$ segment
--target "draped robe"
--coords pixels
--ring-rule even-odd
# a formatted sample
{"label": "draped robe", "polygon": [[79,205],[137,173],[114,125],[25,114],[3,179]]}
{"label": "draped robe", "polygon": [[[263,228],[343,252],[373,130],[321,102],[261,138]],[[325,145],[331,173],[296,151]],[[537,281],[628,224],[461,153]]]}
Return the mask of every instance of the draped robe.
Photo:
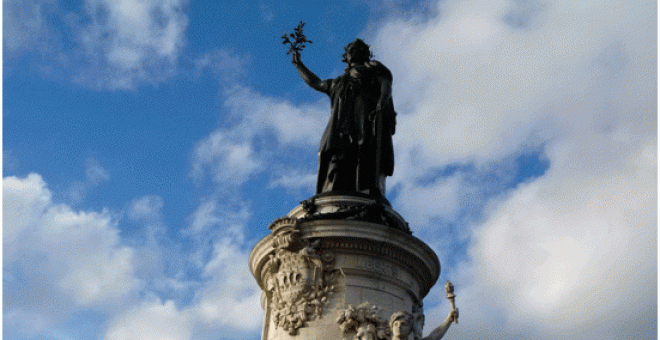
{"label": "draped robe", "polygon": [[316,193],[335,191],[360,192],[368,194],[385,196],[384,178],[393,174],[394,161],[392,137],[395,131],[395,113],[391,97],[389,96],[379,112],[375,112],[381,93],[382,80],[392,82],[391,72],[378,61],[369,61],[364,64],[348,68],[344,74],[336,78],[324,81],[319,89],[330,97],[331,105],[331,115],[327,126],[322,136],[319,152],[319,168]]}

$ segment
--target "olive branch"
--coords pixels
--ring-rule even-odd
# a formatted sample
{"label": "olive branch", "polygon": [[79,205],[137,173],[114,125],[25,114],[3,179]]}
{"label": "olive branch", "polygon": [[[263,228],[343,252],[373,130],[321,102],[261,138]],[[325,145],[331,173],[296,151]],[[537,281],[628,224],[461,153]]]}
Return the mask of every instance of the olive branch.
{"label": "olive branch", "polygon": [[[290,44],[287,54],[295,53],[298,54],[305,46],[306,48],[306,43],[312,43],[303,33],[303,26],[305,25],[301,20],[299,24],[294,30],[294,33],[286,33],[282,36],[283,40],[283,44]],[[288,38],[293,38],[294,40],[292,41]]]}

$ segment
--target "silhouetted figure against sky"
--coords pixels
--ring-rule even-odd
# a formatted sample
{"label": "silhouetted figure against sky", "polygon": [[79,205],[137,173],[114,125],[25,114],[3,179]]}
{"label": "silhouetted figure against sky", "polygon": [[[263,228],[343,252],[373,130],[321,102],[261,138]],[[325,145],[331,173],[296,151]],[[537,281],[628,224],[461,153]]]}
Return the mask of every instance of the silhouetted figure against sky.
{"label": "silhouetted figure against sky", "polygon": [[294,51],[292,60],[304,81],[313,89],[327,94],[331,101],[331,116],[321,140],[319,152],[319,167],[316,194],[335,191],[363,193],[385,197],[385,178],[392,175],[394,164],[392,137],[395,131],[395,114],[391,94],[392,74],[382,63],[371,59],[371,53],[368,45],[358,38],[346,46],[343,60],[347,66],[344,74],[334,79],[322,80],[307,68],[300,59],[299,51]]}

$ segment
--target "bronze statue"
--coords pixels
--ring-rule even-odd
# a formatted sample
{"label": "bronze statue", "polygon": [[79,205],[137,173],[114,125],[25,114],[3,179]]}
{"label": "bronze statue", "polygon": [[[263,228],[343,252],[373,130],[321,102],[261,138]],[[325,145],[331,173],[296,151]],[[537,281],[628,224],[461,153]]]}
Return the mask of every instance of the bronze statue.
{"label": "bronze statue", "polygon": [[368,44],[358,39],[347,45],[343,57],[346,67],[344,74],[334,79],[321,80],[302,63],[300,53],[305,42],[310,42],[302,33],[302,22],[290,36],[296,40],[292,43],[285,34],[284,43],[291,44],[292,61],[304,81],[315,90],[325,93],[331,98],[331,116],[321,140],[319,152],[319,167],[316,193],[335,192],[355,192],[385,197],[385,178],[393,173],[394,161],[392,137],[395,131],[395,113],[391,96],[392,74],[383,64],[373,59]]}

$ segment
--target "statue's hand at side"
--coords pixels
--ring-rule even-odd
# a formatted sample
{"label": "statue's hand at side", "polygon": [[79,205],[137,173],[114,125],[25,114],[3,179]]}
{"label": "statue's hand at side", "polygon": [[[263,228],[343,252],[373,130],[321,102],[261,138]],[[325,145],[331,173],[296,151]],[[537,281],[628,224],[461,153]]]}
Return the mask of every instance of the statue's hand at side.
{"label": "statue's hand at side", "polygon": [[368,118],[369,120],[373,122],[378,114],[380,113],[380,109],[378,108],[375,109],[375,110],[369,113]]}

